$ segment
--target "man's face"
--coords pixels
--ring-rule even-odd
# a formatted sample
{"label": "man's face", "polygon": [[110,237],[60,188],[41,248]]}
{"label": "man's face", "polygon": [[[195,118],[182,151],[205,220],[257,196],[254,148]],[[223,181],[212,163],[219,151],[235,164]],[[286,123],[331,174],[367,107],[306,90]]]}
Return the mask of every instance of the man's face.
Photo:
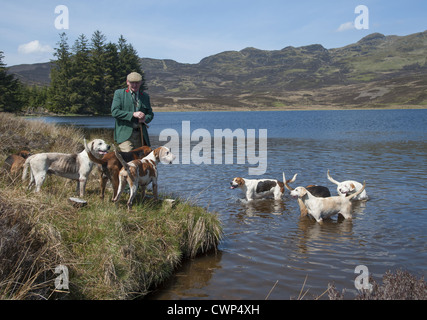
{"label": "man's face", "polygon": [[127,81],[128,88],[133,92],[138,92],[140,88],[142,82],[141,81],[139,82],[131,82]]}

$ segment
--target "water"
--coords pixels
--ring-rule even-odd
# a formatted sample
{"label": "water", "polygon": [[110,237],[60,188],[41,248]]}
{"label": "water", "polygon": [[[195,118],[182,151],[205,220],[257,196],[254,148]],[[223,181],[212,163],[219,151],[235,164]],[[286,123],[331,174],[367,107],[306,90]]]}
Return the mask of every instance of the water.
{"label": "water", "polygon": [[[275,285],[268,299],[287,299],[298,296],[304,283],[309,292],[306,298],[320,295],[326,290],[328,283],[334,283],[339,290],[347,288],[346,298],[352,298],[356,293],[354,285],[356,265],[364,265],[378,282],[387,270],[405,269],[419,276],[425,276],[427,255],[426,236],[426,213],[427,193],[424,185],[427,178],[427,110],[367,110],[363,111],[300,111],[278,112],[210,112],[156,113],[149,130],[154,145],[159,145],[159,136],[163,129],[171,128],[181,133],[183,121],[190,121],[192,132],[199,128],[207,129],[213,137],[213,129],[257,129],[268,129],[268,166],[264,177],[281,179],[283,170],[289,179],[295,173],[299,173],[295,185],[317,184],[329,187],[333,195],[337,189],[326,178],[327,169],[336,180],[366,180],[370,200],[355,205],[353,221],[334,218],[321,224],[306,218],[300,218],[297,202],[287,192],[282,201],[260,200],[249,203],[242,201],[243,195],[239,190],[229,190],[229,183],[234,176],[248,177],[249,164],[209,165],[181,164],[159,167],[159,191],[186,198],[217,213],[224,226],[225,237],[216,254],[205,255],[184,263],[173,278],[151,295],[149,299],[264,299]],[[88,117],[66,118],[53,117],[45,120],[59,122],[70,122],[92,128],[113,128],[115,122],[109,117],[92,118]]]}

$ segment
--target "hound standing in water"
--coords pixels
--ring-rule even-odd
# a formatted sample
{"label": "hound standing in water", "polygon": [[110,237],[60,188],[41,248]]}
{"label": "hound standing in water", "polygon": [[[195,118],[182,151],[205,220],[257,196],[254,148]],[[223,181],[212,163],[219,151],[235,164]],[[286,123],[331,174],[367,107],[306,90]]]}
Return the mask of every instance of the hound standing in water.
{"label": "hound standing in water", "polygon": [[248,179],[239,177],[235,177],[231,182],[231,189],[240,188],[245,194],[247,200],[249,201],[260,198],[265,198],[271,196],[273,196],[275,200],[280,200],[284,193],[284,183],[278,180],[272,179]]}
{"label": "hound standing in water", "polygon": [[351,219],[352,217],[351,210],[352,204],[350,200],[355,197],[362,193],[365,188],[365,182],[361,189],[355,193],[344,197],[340,196],[336,196],[324,198],[314,197],[305,187],[297,187],[290,193],[292,197],[296,198],[301,199],[304,204],[307,208],[308,214],[315,218],[317,222],[321,222],[325,219],[339,213],[343,215],[345,219]]}

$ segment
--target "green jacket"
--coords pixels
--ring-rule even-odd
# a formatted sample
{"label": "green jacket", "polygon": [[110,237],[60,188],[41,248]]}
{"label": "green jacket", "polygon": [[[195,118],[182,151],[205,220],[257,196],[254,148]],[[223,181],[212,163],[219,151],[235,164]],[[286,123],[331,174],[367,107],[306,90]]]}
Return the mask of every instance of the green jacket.
{"label": "green jacket", "polygon": [[[149,95],[144,92],[139,94],[138,106],[136,109],[130,90],[126,88],[124,89],[119,89],[115,91],[111,109],[112,116],[117,120],[115,122],[114,139],[119,144],[129,139],[133,131],[134,125],[138,123],[137,119],[132,116],[135,111],[141,111],[145,113],[145,122],[148,124],[153,119],[154,115],[151,107]],[[151,146],[146,126],[142,124],[144,140],[150,146]]]}

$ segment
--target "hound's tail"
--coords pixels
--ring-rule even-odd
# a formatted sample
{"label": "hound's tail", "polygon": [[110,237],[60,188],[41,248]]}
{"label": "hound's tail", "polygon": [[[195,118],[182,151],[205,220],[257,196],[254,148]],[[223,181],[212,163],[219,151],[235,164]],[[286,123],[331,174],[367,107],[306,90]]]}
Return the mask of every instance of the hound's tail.
{"label": "hound's tail", "polygon": [[129,166],[128,164],[123,158],[120,153],[119,153],[114,145],[113,146],[114,152],[117,158],[125,169],[127,172],[129,176],[130,174]]}
{"label": "hound's tail", "polygon": [[291,183],[295,182],[296,178],[298,174],[295,174],[292,179],[288,180],[286,180],[284,172],[283,173],[283,182],[286,188],[290,191],[294,190],[293,188],[289,186],[289,183]]}
{"label": "hound's tail", "polygon": [[33,173],[30,166],[30,162],[33,158],[36,155],[31,155],[33,156],[28,157],[25,162],[23,166],[22,181],[25,182],[28,170],[29,168],[30,174],[30,181],[27,188],[29,190],[34,183],[34,178]]}
{"label": "hound's tail", "polygon": [[27,174],[28,170],[30,164],[29,161],[31,157],[30,157],[28,158],[27,158],[23,166],[22,181],[25,181],[26,179]]}
{"label": "hound's tail", "polygon": [[327,175],[328,180],[337,185],[339,184],[339,182],[335,180],[330,176],[329,170],[328,168]]}
{"label": "hound's tail", "polygon": [[366,183],[364,180],[362,188],[355,193],[348,196],[346,198],[350,200],[354,197],[355,197],[361,193],[362,193],[365,188],[366,184]]}

